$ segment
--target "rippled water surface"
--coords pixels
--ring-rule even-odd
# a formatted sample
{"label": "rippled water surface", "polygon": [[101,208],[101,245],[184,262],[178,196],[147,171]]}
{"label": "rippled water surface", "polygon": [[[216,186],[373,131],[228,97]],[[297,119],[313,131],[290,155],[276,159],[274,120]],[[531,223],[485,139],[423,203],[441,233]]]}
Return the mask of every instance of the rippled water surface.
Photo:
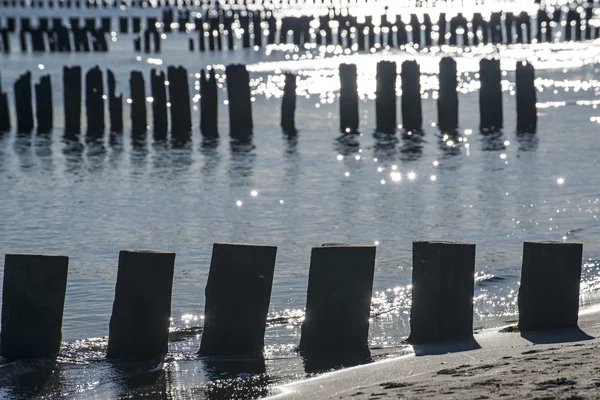
{"label": "rippled water surface", "polygon": [[[0,397],[55,396],[110,398],[135,396],[200,398],[257,397],[269,393],[273,383],[304,377],[314,369],[295,353],[306,292],[311,247],[327,242],[354,242],[378,244],[370,338],[373,358],[403,353],[402,341],[408,334],[412,241],[424,238],[476,242],[475,327],[493,326],[514,320],[523,241],[537,239],[584,242],[582,305],[597,303],[600,274],[600,190],[598,185],[600,52],[595,43],[502,48],[505,130],[496,134],[478,133],[478,60],[498,50],[485,47],[470,50],[446,49],[457,57],[460,74],[460,134],[456,137],[442,136],[436,128],[437,67],[441,52],[387,51],[356,55],[335,54],[335,49],[311,49],[299,51],[286,47],[213,54],[189,54],[184,40],[170,39],[163,45],[169,52],[151,59],[130,53],[130,40],[113,42],[108,63],[105,55],[9,55],[0,59],[3,86],[13,100],[11,84],[26,67],[37,76],[50,73],[55,91],[55,126],[63,127],[61,81],[63,64],[98,65],[114,70],[118,87],[127,97],[129,72],[182,63],[189,70],[191,94],[200,68],[213,64],[222,76],[226,62],[246,62],[250,68],[253,92],[254,138],[249,145],[229,141],[225,81],[220,82],[220,139],[212,142],[201,138],[198,127],[199,111],[194,109],[194,131],[190,143],[179,148],[151,139],[135,142],[128,133],[97,139],[66,140],[59,128],[49,136],[20,137],[13,133],[0,136],[0,252],[62,253],[71,256],[63,326],[64,347],[58,363],[22,362],[0,365]],[[198,330],[182,328],[202,326],[204,291],[214,241],[261,243],[279,246],[264,360],[202,360],[193,356],[198,344]],[[134,248],[177,252],[172,304],[173,335],[167,360],[161,365],[122,365],[103,362],[116,277],[118,250]],[[374,133],[375,62],[385,59],[400,61],[417,58],[422,70],[424,133],[385,135]],[[515,134],[514,63],[525,58],[533,62],[537,69],[539,128],[537,134]],[[361,134],[343,136],[338,133],[338,63],[356,62],[359,72]],[[284,70],[298,73],[297,137],[284,135],[278,125]],[[125,105],[125,124],[129,127],[129,108]]]}

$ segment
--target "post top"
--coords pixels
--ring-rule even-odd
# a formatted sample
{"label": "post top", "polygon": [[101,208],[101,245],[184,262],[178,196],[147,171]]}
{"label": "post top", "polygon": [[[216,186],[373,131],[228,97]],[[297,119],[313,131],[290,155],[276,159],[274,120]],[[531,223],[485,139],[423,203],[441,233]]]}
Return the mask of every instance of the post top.
{"label": "post top", "polygon": [[277,249],[277,246],[270,245],[256,244],[240,243],[220,242],[215,242],[212,247],[223,246],[228,246],[235,247],[233,246],[242,247],[256,247],[273,248]]}
{"label": "post top", "polygon": [[429,244],[450,245],[462,245],[475,246],[475,243],[461,242],[452,241],[434,240],[420,240],[418,241],[414,241],[413,244]]}
{"label": "post top", "polygon": [[579,242],[571,242],[557,241],[547,240],[533,241],[529,240],[531,241],[525,241],[524,244],[539,245],[561,245],[578,246],[582,246],[583,244]]}
{"label": "post top", "polygon": [[315,248],[337,247],[343,247],[362,248],[367,248],[376,247],[376,245],[372,244],[349,243],[348,243],[325,243],[319,246],[315,246]]}
{"label": "post top", "polygon": [[173,252],[162,251],[152,250],[133,250],[128,249],[124,250],[121,250],[120,253],[136,253],[143,254],[141,253],[158,254],[176,254]]}
{"label": "post top", "polygon": [[43,254],[23,253],[9,253],[5,254],[5,258],[12,257],[47,257],[64,258],[68,258],[68,256],[59,254]]}

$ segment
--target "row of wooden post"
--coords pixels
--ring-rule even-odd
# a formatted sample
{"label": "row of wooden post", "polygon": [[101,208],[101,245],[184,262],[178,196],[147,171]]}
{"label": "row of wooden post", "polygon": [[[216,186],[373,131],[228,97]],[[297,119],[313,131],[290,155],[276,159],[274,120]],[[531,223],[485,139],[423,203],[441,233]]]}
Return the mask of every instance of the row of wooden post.
{"label": "row of wooden post", "polygon": [[[205,295],[204,323],[199,354],[206,356],[261,355],[274,273],[277,248],[272,246],[216,243],[213,249]],[[300,352],[335,354],[368,350],[368,334],[376,252],[374,245],[325,244],[312,248],[305,314],[301,327]],[[68,256],[9,254],[5,257],[0,355],[8,359],[54,356],[60,351],[62,319],[67,280]],[[128,360],[157,359],[167,354],[175,253],[148,251],[121,251],[119,258],[114,302],[109,327],[107,357]],[[473,337],[473,311],[475,260],[475,245],[466,243],[423,241],[413,243],[412,294],[409,343],[418,344]],[[583,245],[576,243],[554,242],[525,242],[518,298],[520,331],[572,328],[577,326]]]}

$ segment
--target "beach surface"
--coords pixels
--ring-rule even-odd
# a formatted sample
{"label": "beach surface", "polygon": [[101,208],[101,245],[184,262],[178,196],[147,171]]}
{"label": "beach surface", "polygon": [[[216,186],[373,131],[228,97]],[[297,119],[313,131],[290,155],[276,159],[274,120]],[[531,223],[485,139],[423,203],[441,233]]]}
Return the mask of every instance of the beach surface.
{"label": "beach surface", "polygon": [[506,333],[497,328],[476,333],[473,340],[460,341],[430,345],[413,346],[414,353],[405,356],[333,372],[311,379],[279,386],[271,399],[429,399],[494,399],[498,398],[541,399],[600,399],[600,339],[600,309],[596,308],[580,314],[579,329],[525,333]]}

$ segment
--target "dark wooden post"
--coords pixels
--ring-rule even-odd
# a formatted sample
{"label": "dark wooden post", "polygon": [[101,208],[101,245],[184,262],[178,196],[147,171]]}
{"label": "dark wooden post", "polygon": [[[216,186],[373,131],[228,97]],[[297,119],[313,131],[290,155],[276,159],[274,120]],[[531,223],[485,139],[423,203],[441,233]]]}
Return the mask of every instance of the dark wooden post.
{"label": "dark wooden post", "polygon": [[501,129],[503,126],[503,116],[501,75],[500,60],[494,59],[482,59],[480,62],[480,83],[481,81],[479,104],[480,102],[480,129],[483,131],[492,131]]}
{"label": "dark wooden post", "polygon": [[458,105],[457,82],[457,65],[455,60],[450,57],[445,57],[440,61],[439,90],[437,103],[438,111],[438,125],[441,132],[448,133],[455,132],[458,128]]}
{"label": "dark wooden post", "polygon": [[357,68],[355,64],[340,64],[339,68],[340,86],[340,131],[343,133],[354,133],[358,132],[359,124],[359,106],[358,99],[357,76]]}
{"label": "dark wooden post", "polygon": [[296,99],[296,76],[292,73],[285,73],[285,81],[283,93],[281,113],[281,126],[284,132],[291,134],[296,133],[295,121]]}
{"label": "dark wooden post", "polygon": [[174,272],[175,253],[143,251],[120,251],[118,271],[112,315],[110,320],[107,358],[133,360],[150,360],[162,358],[168,352],[168,338],[170,322],[172,285]]}
{"label": "dark wooden post", "polygon": [[109,69],[107,70],[108,80],[108,98],[110,121],[110,128],[111,132],[115,133],[119,133],[123,131],[123,113],[122,94],[116,97],[116,83],[114,75],[112,71]]}
{"label": "dark wooden post", "polygon": [[87,126],[87,133],[92,135],[103,134],[105,129],[104,91],[103,84],[102,72],[98,66],[90,69],[86,74],[86,95],[85,100],[86,104]]}
{"label": "dark wooden post", "polygon": [[532,64],[525,62],[518,62],[516,70],[516,86],[517,120],[517,130],[520,132],[526,132],[535,133],[537,126],[537,95],[535,85],[535,71]]}
{"label": "dark wooden post", "polygon": [[188,82],[187,70],[181,66],[177,68],[170,65],[167,70],[169,85],[169,96],[171,120],[171,129],[172,137],[180,139],[184,139],[188,138],[191,132],[191,121],[190,96]]}
{"label": "dark wooden post", "polygon": [[415,61],[405,61],[402,63],[401,78],[401,86],[402,90],[401,105],[402,112],[403,128],[408,131],[421,130],[423,120],[422,113],[420,75],[420,69],[419,64]]}
{"label": "dark wooden post", "polygon": [[307,352],[339,352],[358,351],[367,348],[371,299],[375,265],[376,247],[371,245],[326,244],[312,249],[305,316],[301,330],[300,350]]}
{"label": "dark wooden post", "polygon": [[26,358],[51,357],[59,353],[61,342],[61,330],[68,271],[68,257],[62,256],[14,254],[6,254],[5,261],[2,300],[2,330],[0,334],[0,355],[10,360]]}
{"label": "dark wooden post", "polygon": [[147,130],[147,110],[146,103],[145,84],[142,72],[138,71],[132,71],[130,77],[131,112],[131,124],[132,136],[136,137],[145,134]]}
{"label": "dark wooden post", "polygon": [[8,95],[6,92],[2,92],[2,85],[0,79],[0,133],[9,132],[11,128],[10,112],[9,111]]}
{"label": "dark wooden post", "polygon": [[204,327],[200,345],[199,354],[207,356],[222,355],[262,354],[264,345],[264,336],[272,286],[277,247],[214,243],[207,285],[205,292],[206,297]]}
{"label": "dark wooden post", "polygon": [[70,134],[76,134],[80,133],[81,127],[82,88],[82,71],[80,66],[68,67],[64,66],[63,69],[63,80],[64,110],[65,133]]}
{"label": "dark wooden post", "polygon": [[15,81],[14,86],[15,104],[17,120],[17,133],[30,134],[34,128],[34,121],[32,103],[31,76],[31,72],[29,71],[19,77],[17,81]]}
{"label": "dark wooden post", "polygon": [[129,18],[127,17],[120,17],[119,20],[119,25],[120,29],[119,30],[121,34],[128,34],[129,32]]}
{"label": "dark wooden post", "polygon": [[473,306],[474,286],[475,244],[431,241],[413,242],[412,298],[409,343],[418,344],[440,341],[473,337]]}
{"label": "dark wooden post", "polygon": [[241,64],[234,64],[226,66],[227,87],[229,106],[230,135],[235,138],[242,139],[250,137],[253,131],[252,106],[251,101],[250,80],[248,72],[245,65]]}
{"label": "dark wooden post", "polygon": [[519,330],[524,331],[571,328],[577,327],[579,304],[580,281],[582,266],[582,255],[583,247],[582,243],[556,242],[532,242],[524,242],[521,276],[518,298],[519,318]]}
{"label": "dark wooden post", "polygon": [[388,133],[392,133],[396,132],[397,126],[396,90],[397,66],[396,62],[382,61],[377,64],[376,107],[376,128],[377,132]]}
{"label": "dark wooden post", "polygon": [[53,126],[53,113],[52,92],[51,79],[49,74],[41,77],[39,83],[35,84],[36,104],[37,130],[39,134],[47,134],[52,132]]}
{"label": "dark wooden post", "polygon": [[201,132],[204,137],[218,137],[218,90],[215,73],[214,69],[210,69],[208,80],[204,70],[201,71],[200,84],[200,110],[201,114],[200,121]]}
{"label": "dark wooden post", "polygon": [[160,140],[165,139],[168,131],[167,106],[167,99],[165,83],[165,75],[163,71],[157,73],[155,69],[152,69],[150,74],[151,82],[151,89],[153,101],[152,101],[154,137]]}

